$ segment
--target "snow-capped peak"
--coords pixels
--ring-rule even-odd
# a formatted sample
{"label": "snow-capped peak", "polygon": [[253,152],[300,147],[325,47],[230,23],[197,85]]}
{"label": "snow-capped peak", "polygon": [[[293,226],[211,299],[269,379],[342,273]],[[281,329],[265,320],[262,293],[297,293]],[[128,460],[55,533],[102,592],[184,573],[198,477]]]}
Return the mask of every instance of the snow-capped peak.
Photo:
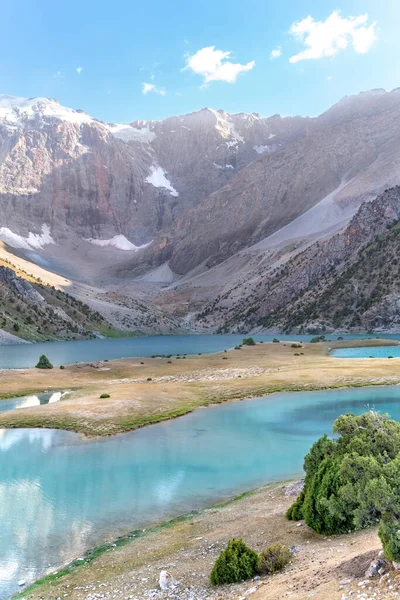
{"label": "snow-capped peak", "polygon": [[68,108],[60,105],[57,100],[42,97],[34,98],[24,98],[5,95],[0,95],[0,121],[9,126],[14,128],[20,126],[25,122],[34,119],[38,116],[44,118],[56,118],[68,122],[80,124],[93,122],[92,118],[82,111]]}

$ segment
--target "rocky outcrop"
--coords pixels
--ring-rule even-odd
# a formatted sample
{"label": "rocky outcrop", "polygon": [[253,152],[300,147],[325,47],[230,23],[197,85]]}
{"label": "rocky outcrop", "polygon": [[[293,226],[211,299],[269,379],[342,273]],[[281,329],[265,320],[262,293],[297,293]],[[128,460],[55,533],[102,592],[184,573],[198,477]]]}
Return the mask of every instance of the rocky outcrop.
{"label": "rocky outcrop", "polygon": [[[344,230],[325,241],[318,241],[280,267],[273,270],[265,269],[265,276],[261,272],[254,286],[247,290],[246,296],[235,299],[233,289],[230,310],[224,313],[223,322],[229,328],[235,328],[239,323],[246,330],[259,326],[266,327],[278,327],[291,330],[295,327],[315,328],[315,321],[331,327],[358,326],[362,329],[382,328],[399,325],[400,287],[397,291],[397,262],[396,257],[400,242],[398,223],[400,219],[400,186],[386,191],[371,202],[364,203]],[[228,304],[226,295],[212,304],[211,312],[218,313],[222,302]],[[363,321],[353,322],[353,317],[359,313]],[[374,292],[380,278],[379,292]],[[393,255],[393,261],[388,258]]]}
{"label": "rocky outcrop", "polygon": [[22,297],[27,301],[34,304],[41,304],[45,302],[43,296],[37,291],[33,287],[27,280],[17,276],[11,268],[0,266],[0,284],[4,284],[14,295]]}

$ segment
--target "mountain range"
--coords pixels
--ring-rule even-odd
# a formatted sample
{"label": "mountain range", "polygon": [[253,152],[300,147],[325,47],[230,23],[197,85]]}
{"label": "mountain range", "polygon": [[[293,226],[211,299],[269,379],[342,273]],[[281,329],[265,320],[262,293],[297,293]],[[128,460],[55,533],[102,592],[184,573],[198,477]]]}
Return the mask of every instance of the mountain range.
{"label": "mountain range", "polygon": [[[105,123],[77,109],[65,108],[53,99],[0,96],[0,259],[11,262],[20,273],[26,273],[85,304],[111,328],[139,333],[197,331],[255,331],[265,329],[322,330],[326,328],[385,328],[397,325],[397,285],[394,271],[375,294],[359,273],[380,264],[383,247],[387,256],[397,244],[397,221],[400,216],[400,88],[389,92],[378,89],[345,98],[318,117],[261,117],[257,114],[232,114],[210,108],[160,121],[135,121],[129,124]],[[3,320],[4,329],[16,333],[17,315]],[[345,288],[349,304],[343,305],[343,293],[334,301],[336,290]],[[88,335],[87,324],[74,328],[76,334]],[[3,293],[0,299],[0,319],[6,310]],[[89,331],[96,331],[96,318],[90,322]],[[3,275],[2,290],[11,280]],[[57,328],[48,335],[57,337]]]}

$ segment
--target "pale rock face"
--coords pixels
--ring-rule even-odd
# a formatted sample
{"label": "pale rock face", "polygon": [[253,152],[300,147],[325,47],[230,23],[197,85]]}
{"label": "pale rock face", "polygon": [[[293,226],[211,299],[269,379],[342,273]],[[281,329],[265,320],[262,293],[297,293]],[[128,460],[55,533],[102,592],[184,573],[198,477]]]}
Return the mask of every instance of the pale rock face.
{"label": "pale rock face", "polygon": [[228,181],[239,168],[247,164],[257,156],[254,145],[274,143],[272,130],[277,131],[281,120],[272,119],[273,123],[254,115],[229,115],[225,112],[206,109],[191,114],[159,121],[107,124],[91,117],[82,111],[61,106],[56,100],[41,98],[26,99],[0,95],[0,227],[3,237],[20,236],[19,247],[32,246],[29,234],[40,235],[43,222],[49,226],[54,244],[74,237],[104,241],[118,239],[108,245],[118,247],[122,235],[136,248],[140,248],[152,240],[158,231],[171,225],[175,219],[198,204]]}
{"label": "pale rock face", "polygon": [[165,591],[169,589],[172,585],[173,583],[173,579],[171,574],[166,570],[163,570],[160,572],[159,583],[161,590]]}

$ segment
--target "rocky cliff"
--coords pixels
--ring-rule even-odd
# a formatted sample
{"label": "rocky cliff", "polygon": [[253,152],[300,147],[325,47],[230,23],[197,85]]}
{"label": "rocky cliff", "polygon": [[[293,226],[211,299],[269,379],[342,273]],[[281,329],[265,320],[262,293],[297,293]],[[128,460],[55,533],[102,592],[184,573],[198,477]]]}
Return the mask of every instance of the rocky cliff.
{"label": "rocky cliff", "polygon": [[229,293],[219,295],[199,316],[200,320],[220,321],[223,330],[272,328],[290,331],[323,330],[327,328],[357,328],[364,330],[400,325],[399,301],[400,297],[399,270],[400,229],[398,224],[400,219],[400,186],[386,191],[371,202],[363,203],[344,231],[324,240],[318,241],[282,264],[258,272],[258,278],[247,290],[245,295],[239,297],[233,288]]}
{"label": "rocky cliff", "polygon": [[13,246],[41,248],[50,240],[41,233],[44,224],[54,243],[63,244],[70,238],[81,240],[89,239],[110,244],[121,250],[132,250],[151,241],[158,231],[171,225],[177,217],[195,206],[210,194],[228,182],[232,175],[264,152],[271,152],[303,134],[307,119],[262,119],[257,115],[233,115],[208,109],[180,117],[174,117],[158,122],[135,122],[130,125],[107,124],[92,118],[82,112],[60,106],[57,101],[43,98],[27,99],[2,96],[0,100],[0,205],[1,209],[0,238]]}

